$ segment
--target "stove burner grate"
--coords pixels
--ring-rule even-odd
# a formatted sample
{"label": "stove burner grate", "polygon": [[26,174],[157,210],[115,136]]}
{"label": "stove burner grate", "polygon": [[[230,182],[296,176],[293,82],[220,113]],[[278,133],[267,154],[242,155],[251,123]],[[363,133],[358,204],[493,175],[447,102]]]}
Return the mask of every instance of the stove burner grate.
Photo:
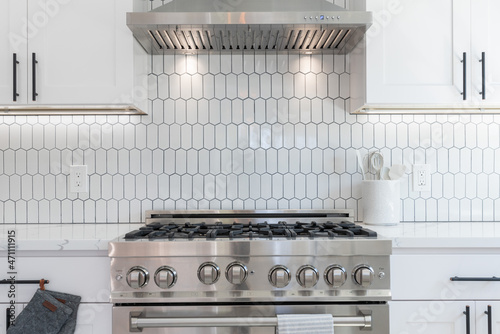
{"label": "stove burner grate", "polygon": [[329,221],[324,223],[318,223],[314,221],[305,223],[299,221],[294,224],[287,224],[281,220],[280,222],[271,224],[266,223],[254,223],[250,222],[246,224],[237,223],[229,224],[224,224],[220,222],[213,224],[187,222],[183,224],[178,224],[173,222],[167,223],[155,222],[130,232],[125,235],[125,239],[130,240],[147,239],[151,240],[174,239],[195,239],[203,238],[209,240],[213,240],[218,238],[241,239],[245,238],[250,239],[258,238],[263,239],[283,238],[292,239],[297,237],[320,238],[318,237],[337,238],[350,238],[361,237],[376,238],[378,233],[350,222],[346,222],[334,223]]}

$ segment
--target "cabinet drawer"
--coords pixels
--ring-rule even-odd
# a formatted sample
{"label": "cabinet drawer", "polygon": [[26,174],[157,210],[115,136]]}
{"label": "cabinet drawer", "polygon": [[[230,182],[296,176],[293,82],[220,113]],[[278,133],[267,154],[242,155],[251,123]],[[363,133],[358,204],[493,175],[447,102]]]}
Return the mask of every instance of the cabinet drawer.
{"label": "cabinet drawer", "polygon": [[500,255],[475,254],[471,255],[463,254],[457,255],[439,254],[434,255],[392,255],[391,260],[391,276],[393,300],[463,300],[467,299],[480,300],[500,300],[500,282],[485,282],[481,281],[475,282],[451,281],[450,277],[479,277],[490,278],[494,276],[500,277]]}
{"label": "cabinet drawer", "polygon": [[[47,289],[77,295],[82,297],[82,303],[104,303],[109,302],[109,291],[110,281],[109,277],[110,267],[110,262],[108,257],[17,257],[15,269],[17,273],[16,280],[37,280],[43,278],[51,281],[46,287]],[[15,301],[18,303],[25,303],[30,301],[39,285],[17,285],[15,290]],[[9,285],[0,285],[0,302],[8,302],[8,295]]]}

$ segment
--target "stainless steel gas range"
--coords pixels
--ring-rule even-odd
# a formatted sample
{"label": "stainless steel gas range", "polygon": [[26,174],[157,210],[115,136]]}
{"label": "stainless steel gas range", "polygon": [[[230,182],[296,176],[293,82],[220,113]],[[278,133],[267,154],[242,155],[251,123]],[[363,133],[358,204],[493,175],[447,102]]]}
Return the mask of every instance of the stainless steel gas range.
{"label": "stainless steel gas range", "polygon": [[141,332],[152,334],[168,333],[183,334],[276,333],[277,316],[283,314],[332,314],[336,334],[363,333],[367,330],[375,334],[389,334],[390,266],[391,242],[377,237],[376,233],[353,223],[353,211],[347,210],[208,211],[148,211],[145,226],[110,242],[109,255],[111,259],[111,297],[113,304],[113,334]]}

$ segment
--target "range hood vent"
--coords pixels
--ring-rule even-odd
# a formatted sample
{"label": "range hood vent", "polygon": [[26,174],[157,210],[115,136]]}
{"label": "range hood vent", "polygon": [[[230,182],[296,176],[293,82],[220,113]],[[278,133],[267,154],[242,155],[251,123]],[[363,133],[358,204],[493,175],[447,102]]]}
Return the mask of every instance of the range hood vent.
{"label": "range hood vent", "polygon": [[175,0],[150,12],[127,13],[127,24],[146,51],[152,54],[171,54],[176,53],[193,54],[198,53],[244,51],[248,50],[260,52],[268,51],[298,53],[323,53],[344,54],[349,53],[362,38],[372,22],[371,12],[347,11],[324,0],[240,0],[238,7],[224,8],[226,11],[216,11],[213,1],[201,0]]}

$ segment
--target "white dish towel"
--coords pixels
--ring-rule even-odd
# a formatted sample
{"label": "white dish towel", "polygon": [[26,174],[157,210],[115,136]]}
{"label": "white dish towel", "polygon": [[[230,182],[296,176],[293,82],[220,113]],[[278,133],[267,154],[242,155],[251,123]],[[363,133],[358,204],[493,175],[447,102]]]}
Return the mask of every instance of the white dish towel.
{"label": "white dish towel", "polygon": [[280,315],[277,315],[278,320],[278,324],[276,332],[278,334],[332,334],[334,333],[333,318],[331,314],[284,314]]}

